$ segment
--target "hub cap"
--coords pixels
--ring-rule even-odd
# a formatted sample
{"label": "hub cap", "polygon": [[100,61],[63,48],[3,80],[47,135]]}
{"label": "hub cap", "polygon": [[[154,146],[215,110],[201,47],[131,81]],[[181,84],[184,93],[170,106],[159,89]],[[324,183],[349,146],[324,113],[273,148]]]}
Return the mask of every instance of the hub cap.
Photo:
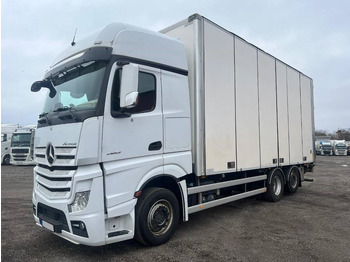
{"label": "hub cap", "polygon": [[274,194],[277,196],[278,195],[280,195],[282,186],[282,182],[279,176],[276,176],[273,178],[273,182],[272,180]]}
{"label": "hub cap", "polygon": [[168,231],[172,223],[173,217],[173,210],[171,205],[167,200],[161,199],[163,200],[159,200],[155,203],[154,203],[150,209],[148,216],[148,220],[147,220],[150,231],[154,234],[158,235],[163,234]]}
{"label": "hub cap", "polygon": [[292,188],[296,188],[297,186],[298,176],[296,171],[294,170],[292,170],[290,177],[290,184]]}

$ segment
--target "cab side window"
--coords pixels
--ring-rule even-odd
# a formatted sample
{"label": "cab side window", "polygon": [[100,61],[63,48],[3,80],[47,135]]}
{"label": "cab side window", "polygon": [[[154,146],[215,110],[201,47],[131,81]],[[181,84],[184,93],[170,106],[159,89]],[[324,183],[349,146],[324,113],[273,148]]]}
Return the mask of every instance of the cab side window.
{"label": "cab side window", "polygon": [[112,96],[112,104],[111,106],[113,111],[129,113],[135,114],[148,112],[153,111],[156,105],[156,80],[155,76],[149,73],[139,72],[138,95],[138,101],[136,106],[132,108],[128,109],[120,109],[120,85],[121,79],[122,69],[118,69],[116,72],[113,83]]}

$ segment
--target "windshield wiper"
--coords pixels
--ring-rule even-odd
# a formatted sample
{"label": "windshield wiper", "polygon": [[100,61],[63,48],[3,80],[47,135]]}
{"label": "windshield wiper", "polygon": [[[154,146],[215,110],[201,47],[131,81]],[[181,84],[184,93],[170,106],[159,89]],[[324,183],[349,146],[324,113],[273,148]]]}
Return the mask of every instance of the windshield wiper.
{"label": "windshield wiper", "polygon": [[40,113],[38,123],[43,124],[46,122],[47,124],[51,125],[51,122],[48,116],[49,113],[47,112],[45,112],[41,114]]}
{"label": "windshield wiper", "polygon": [[[77,111],[74,105],[72,103],[70,106],[66,106],[60,107],[52,111],[54,112],[58,112],[69,111],[70,115],[69,115],[72,119],[77,120],[76,114],[73,113],[72,110]],[[62,119],[60,120],[66,119],[67,115],[62,115],[64,116],[58,116],[58,118]]]}

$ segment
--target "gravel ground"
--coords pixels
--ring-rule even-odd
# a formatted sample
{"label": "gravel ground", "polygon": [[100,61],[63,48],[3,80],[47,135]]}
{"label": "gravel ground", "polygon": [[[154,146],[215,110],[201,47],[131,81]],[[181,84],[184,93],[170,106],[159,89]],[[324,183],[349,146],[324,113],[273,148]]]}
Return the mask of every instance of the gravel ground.
{"label": "gravel ground", "polygon": [[35,225],[32,213],[31,197],[33,184],[32,167],[10,166],[1,166],[1,255],[3,261],[153,261],[308,261],[350,261],[350,156],[338,157],[318,156],[314,173],[308,173],[305,177],[314,179],[314,183],[305,182],[295,195],[285,195],[281,202],[273,203],[254,198],[250,198],[193,214],[188,222],[182,222],[169,242],[159,247],[145,247],[132,240],[100,247],[91,247],[73,244]]}

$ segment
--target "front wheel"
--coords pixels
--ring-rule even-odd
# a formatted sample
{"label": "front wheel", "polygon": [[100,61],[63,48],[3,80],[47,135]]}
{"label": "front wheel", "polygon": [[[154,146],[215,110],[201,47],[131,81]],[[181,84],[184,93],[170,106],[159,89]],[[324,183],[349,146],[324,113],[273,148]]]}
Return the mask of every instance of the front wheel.
{"label": "front wheel", "polygon": [[10,155],[6,155],[3,160],[3,164],[5,165],[9,165],[10,163]]}
{"label": "front wheel", "polygon": [[178,223],[179,217],[179,206],[177,198],[170,190],[162,188],[148,188],[143,191],[141,196],[138,201],[136,207],[135,237],[138,242],[148,245],[154,246],[162,244],[168,241],[174,233]]}

